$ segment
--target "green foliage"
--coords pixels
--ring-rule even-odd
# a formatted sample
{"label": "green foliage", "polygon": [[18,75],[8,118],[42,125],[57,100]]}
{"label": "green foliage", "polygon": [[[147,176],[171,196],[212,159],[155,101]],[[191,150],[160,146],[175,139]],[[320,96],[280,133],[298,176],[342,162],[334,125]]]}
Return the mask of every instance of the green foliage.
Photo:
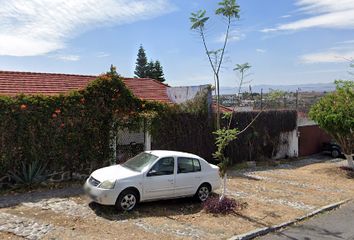
{"label": "green foliage", "polygon": [[309,113],[311,119],[318,123],[322,129],[323,129],[332,136],[334,140],[340,144],[343,150],[347,154],[351,154],[354,147],[354,83],[351,81],[347,81],[339,80],[335,81],[336,87],[336,91],[332,93],[327,94],[323,97],[319,99],[317,104],[313,105]]}
{"label": "green foliage", "polygon": [[131,132],[138,132],[142,127],[143,123],[153,115],[159,107],[160,103],[148,102],[137,98],[125,85],[120,75],[111,66],[111,71],[101,75],[95,80],[82,89],[74,90],[64,94],[49,96],[20,94],[14,97],[8,96],[0,96],[0,168],[3,172],[14,171],[14,168],[22,163],[29,164],[36,158],[41,163],[47,162],[51,169],[58,171],[66,171],[89,172],[91,168],[95,168],[106,165],[112,153],[110,146],[110,130],[115,129],[126,129]]}
{"label": "green foliage", "polygon": [[[239,131],[237,128],[230,129],[229,127],[224,127],[220,129],[219,129],[213,133],[216,135],[215,139],[215,143],[217,147],[217,151],[212,156],[220,162],[218,165],[220,167],[222,174],[222,176],[224,176],[229,166],[230,162],[228,157],[225,157],[224,153],[225,149],[229,144],[231,142],[237,138],[237,133],[238,135]],[[232,112],[230,112],[224,114],[223,119],[231,119],[232,117]]]}
{"label": "green foliage", "polygon": [[27,165],[23,163],[21,163],[21,170],[16,171],[16,172],[11,171],[10,170],[6,176],[15,181],[15,186],[22,186],[29,187],[41,183],[47,179],[51,173],[51,171],[47,171],[47,164],[41,165],[40,165],[38,160],[36,160],[36,161]]}
{"label": "green foliage", "polygon": [[151,60],[147,65],[146,77],[149,78],[151,78],[157,80],[161,82],[164,82],[165,80],[164,76],[163,69],[159,61],[155,61],[155,63]]}
{"label": "green foliage", "polygon": [[140,78],[150,78],[163,82],[165,81],[163,70],[163,68],[158,60],[155,61],[155,64],[152,59],[149,63],[147,59],[144,48],[143,48],[141,44],[138,53],[138,57],[136,63],[136,68],[134,72],[135,75]]}
{"label": "green foliage", "polygon": [[241,6],[237,5],[237,4],[235,0],[225,0],[223,1],[218,3],[218,5],[223,6],[216,10],[215,14],[219,15],[223,15],[225,17],[229,19],[234,18],[239,18],[239,7]]}
{"label": "green foliage", "polygon": [[208,21],[209,17],[205,17],[206,13],[206,11],[199,10],[195,12],[197,13],[191,13],[192,17],[189,18],[190,20],[193,24],[190,29],[192,30],[203,31],[205,26],[205,23]]}
{"label": "green foliage", "polygon": [[146,78],[147,66],[148,63],[145,51],[142,45],[140,45],[137,56],[136,67],[134,73],[137,77],[142,78]]}

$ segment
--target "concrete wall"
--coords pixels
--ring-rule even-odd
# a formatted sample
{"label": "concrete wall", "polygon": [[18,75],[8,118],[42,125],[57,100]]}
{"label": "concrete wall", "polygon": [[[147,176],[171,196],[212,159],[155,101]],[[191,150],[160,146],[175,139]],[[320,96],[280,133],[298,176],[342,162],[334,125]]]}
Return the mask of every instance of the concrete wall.
{"label": "concrete wall", "polygon": [[288,157],[297,157],[298,155],[298,143],[297,130],[296,130],[289,132],[281,133],[280,138],[280,142],[278,148],[277,154],[274,159],[278,159]]}

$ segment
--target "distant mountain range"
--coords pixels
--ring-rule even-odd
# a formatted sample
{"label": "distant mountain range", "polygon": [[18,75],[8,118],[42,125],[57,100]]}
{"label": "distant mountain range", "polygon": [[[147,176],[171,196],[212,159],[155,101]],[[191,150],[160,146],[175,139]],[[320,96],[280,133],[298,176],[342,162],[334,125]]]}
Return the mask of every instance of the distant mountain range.
{"label": "distant mountain range", "polygon": [[[260,93],[262,88],[263,89],[263,93],[265,93],[269,92],[269,89],[279,90],[284,91],[291,92],[295,92],[299,89],[300,92],[331,92],[335,90],[335,84],[333,83],[315,83],[314,84],[310,84],[288,85],[256,85],[252,86],[252,93]],[[237,93],[238,91],[238,87],[220,87],[220,94],[223,95],[233,95]],[[246,87],[242,87],[241,92],[249,92],[250,90],[248,86]]]}

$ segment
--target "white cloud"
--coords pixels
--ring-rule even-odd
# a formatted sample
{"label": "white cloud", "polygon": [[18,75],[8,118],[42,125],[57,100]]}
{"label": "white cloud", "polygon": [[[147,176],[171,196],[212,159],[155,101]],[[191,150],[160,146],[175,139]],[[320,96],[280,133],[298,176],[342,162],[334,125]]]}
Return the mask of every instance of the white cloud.
{"label": "white cloud", "polygon": [[293,16],[291,15],[285,15],[281,16],[281,18],[288,18]]}
{"label": "white cloud", "polygon": [[290,73],[294,75],[310,74],[325,73],[331,73],[340,72],[344,72],[347,70],[345,69],[329,69],[325,70],[320,70],[308,71],[298,72]]}
{"label": "white cloud", "polygon": [[350,59],[354,59],[354,41],[343,41],[345,42],[340,42],[336,43],[336,46],[331,48],[321,50],[317,52],[305,54],[300,56],[299,58],[301,62],[306,63],[333,63],[346,62]]}
{"label": "white cloud", "polygon": [[66,61],[76,61],[80,60],[81,57],[78,55],[59,55],[55,57],[55,58]]}
{"label": "white cloud", "polygon": [[111,55],[110,54],[105,52],[99,52],[101,53],[98,53],[97,52],[96,57],[101,58],[107,57]]}
{"label": "white cloud", "polygon": [[347,59],[352,59],[354,55],[354,49],[353,51],[344,53],[332,51],[328,51],[313,53],[307,54],[300,56],[300,60],[304,63],[333,63],[346,62],[349,60]]}
{"label": "white cloud", "polygon": [[105,26],[120,25],[153,18],[170,12],[177,9],[167,0],[77,0],[73,1],[63,0],[0,0],[0,55],[21,56],[29,56],[42,55],[56,50],[65,48],[67,40],[72,39],[88,30]]}
{"label": "white cloud", "polygon": [[[245,38],[246,36],[246,35],[242,33],[238,30],[233,30],[229,32],[229,35],[228,42],[233,42],[241,40]],[[216,42],[224,42],[225,38],[225,33],[221,33],[219,37],[214,41]]]}
{"label": "white cloud", "polygon": [[354,29],[354,0],[342,0],[338,1],[330,0],[299,0],[294,4],[299,7],[298,12],[309,15],[309,16],[297,21],[292,22],[283,24],[273,28],[268,28],[261,30],[263,32],[282,31],[291,31],[312,28],[318,27],[321,28],[348,29]]}
{"label": "white cloud", "polygon": [[265,53],[266,51],[267,50],[261,49],[256,49],[256,52]]}

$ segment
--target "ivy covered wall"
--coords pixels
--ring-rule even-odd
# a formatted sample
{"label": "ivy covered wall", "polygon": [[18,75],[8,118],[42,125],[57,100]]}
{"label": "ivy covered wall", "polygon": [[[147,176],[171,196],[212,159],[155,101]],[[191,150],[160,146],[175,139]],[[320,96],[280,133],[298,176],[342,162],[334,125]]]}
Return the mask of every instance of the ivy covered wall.
{"label": "ivy covered wall", "polygon": [[78,89],[65,94],[49,96],[39,95],[26,95],[20,94],[14,97],[10,96],[0,96],[0,172],[5,173],[10,170],[15,170],[20,167],[21,162],[26,164],[37,160],[48,165],[52,170],[61,171],[65,170],[83,172],[90,168],[101,166],[106,162],[111,155],[109,144],[111,129],[125,128],[134,133],[142,128],[143,121],[156,109],[161,108],[163,104],[138,99],[126,86],[113,66],[111,71],[101,75],[86,87],[82,89]]}
{"label": "ivy covered wall", "polygon": [[[180,113],[172,112],[168,114],[161,114],[158,120],[154,125],[153,144],[154,149],[179,150],[194,153],[202,157],[210,162],[215,162],[212,155],[216,150],[213,132],[216,130],[215,116],[209,118],[206,112],[202,111],[198,113]],[[281,133],[286,133],[295,130],[296,126],[297,115],[296,111],[290,110],[282,111],[266,111],[261,114],[251,127],[242,134],[226,148],[226,156],[229,157],[232,164],[239,163],[246,161],[256,161],[267,158],[271,159],[277,155],[278,147],[282,144]],[[231,125],[234,128],[244,129],[259,112],[236,112]],[[221,123],[225,125],[226,121]]]}

